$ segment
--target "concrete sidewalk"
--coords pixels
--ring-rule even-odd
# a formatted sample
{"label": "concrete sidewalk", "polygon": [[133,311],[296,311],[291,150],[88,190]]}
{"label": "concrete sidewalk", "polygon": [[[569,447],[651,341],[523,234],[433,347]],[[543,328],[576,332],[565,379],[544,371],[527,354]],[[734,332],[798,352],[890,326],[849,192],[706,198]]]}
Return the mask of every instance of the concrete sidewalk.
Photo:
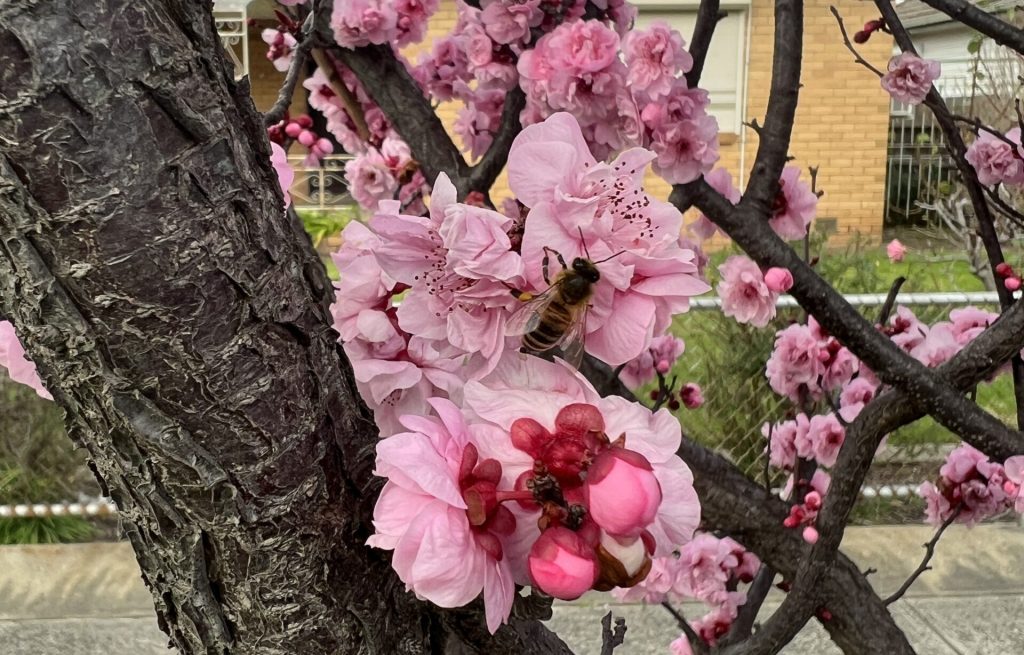
{"label": "concrete sidewalk", "polygon": [[[0,548],[0,651],[5,655],[167,655],[167,638],[157,628],[149,594],[143,585],[128,543]],[[1001,655],[1024,652],[1024,530],[1014,524],[984,525],[969,531],[958,526],[950,529],[939,544],[931,571],[926,572],[905,597],[893,606],[893,614],[921,655]],[[600,617],[609,610],[627,619],[627,639],[616,655],[666,654],[669,642],[679,635],[673,620],[662,608],[609,603],[607,594],[591,594],[574,603],[557,604],[551,626],[581,655],[600,652]],[[921,560],[923,544],[933,532],[924,526],[850,528],[842,548],[862,567],[879,569],[870,579],[881,593],[892,593]],[[812,622],[784,652],[790,655],[826,655],[838,652],[818,625]],[[765,616],[781,602],[782,594],[774,591],[763,609]],[[681,608],[690,619],[700,616],[702,608],[696,605]]]}

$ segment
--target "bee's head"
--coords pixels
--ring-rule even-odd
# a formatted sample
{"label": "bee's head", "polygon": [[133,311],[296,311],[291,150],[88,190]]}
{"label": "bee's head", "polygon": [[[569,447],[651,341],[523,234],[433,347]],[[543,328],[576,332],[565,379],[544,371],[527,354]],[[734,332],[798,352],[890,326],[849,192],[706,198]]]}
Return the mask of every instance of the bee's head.
{"label": "bee's head", "polygon": [[600,278],[600,274],[594,263],[587,259],[578,257],[573,260],[572,266],[573,270],[589,282],[594,283],[598,282]]}

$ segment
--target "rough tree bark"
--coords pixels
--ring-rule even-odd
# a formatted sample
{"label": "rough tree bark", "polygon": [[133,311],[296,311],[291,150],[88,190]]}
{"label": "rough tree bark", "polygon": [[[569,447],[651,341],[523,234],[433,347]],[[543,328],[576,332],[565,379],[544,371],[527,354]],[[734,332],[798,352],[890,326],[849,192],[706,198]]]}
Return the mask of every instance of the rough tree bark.
{"label": "rough tree bark", "polygon": [[243,85],[235,85],[225,63],[207,2],[144,0],[14,1],[0,7],[0,285],[4,313],[12,318],[65,415],[71,438],[87,451],[96,475],[115,500],[153,596],[161,626],[182,653],[438,653],[468,644],[470,653],[570,652],[536,621],[517,617],[492,640],[482,628],[479,608],[448,613],[416,601],[393,575],[386,554],[363,547],[379,483],[371,476],[376,431],[354,388],[351,371],[330,328],[330,283],[302,228],[284,214],[262,123]]}

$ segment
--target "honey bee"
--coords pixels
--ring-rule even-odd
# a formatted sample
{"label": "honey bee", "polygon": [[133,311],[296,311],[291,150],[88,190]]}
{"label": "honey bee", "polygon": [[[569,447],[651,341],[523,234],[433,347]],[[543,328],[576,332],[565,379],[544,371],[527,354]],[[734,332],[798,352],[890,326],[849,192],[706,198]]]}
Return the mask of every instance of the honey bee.
{"label": "honey bee", "polygon": [[[526,304],[517,310],[510,319],[505,332],[509,335],[522,335],[522,345],[525,350],[537,354],[560,348],[565,361],[578,368],[582,360],[585,347],[586,321],[594,286],[599,282],[601,275],[596,265],[621,254],[621,252],[597,262],[591,260],[584,243],[584,250],[587,256],[574,258],[570,268],[561,254],[545,246],[542,270],[545,282],[549,285],[546,290],[536,295],[511,288],[512,295]],[[550,254],[554,254],[562,268],[553,281],[548,277]]]}

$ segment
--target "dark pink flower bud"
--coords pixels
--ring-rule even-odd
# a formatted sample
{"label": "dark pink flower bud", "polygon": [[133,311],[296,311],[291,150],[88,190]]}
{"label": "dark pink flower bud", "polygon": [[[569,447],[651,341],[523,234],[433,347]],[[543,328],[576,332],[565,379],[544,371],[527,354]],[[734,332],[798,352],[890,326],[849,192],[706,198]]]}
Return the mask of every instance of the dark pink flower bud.
{"label": "dark pink flower bud", "polygon": [[528,565],[531,579],[540,590],[556,598],[567,600],[574,600],[591,588],[597,579],[599,572],[599,564],[594,550],[576,533],[562,526],[555,526],[544,531],[533,545],[528,558]]}
{"label": "dark pink flower bud", "polygon": [[606,450],[596,457],[588,470],[584,490],[587,507],[593,520],[603,529],[611,534],[621,536],[636,536],[654,520],[662,499],[661,488],[648,460],[637,452],[617,447]]}
{"label": "dark pink flower bud", "polygon": [[333,153],[334,148],[333,143],[329,140],[325,138],[319,138],[316,142],[314,147],[319,150],[321,154],[325,155]]}
{"label": "dark pink flower bud", "polygon": [[314,133],[308,130],[304,130],[298,135],[297,140],[304,146],[309,147],[313,145],[316,141],[316,137]]}
{"label": "dark pink flower bud", "polygon": [[312,127],[313,121],[311,117],[305,114],[303,114],[293,119],[304,129],[308,129]]}
{"label": "dark pink flower bud", "polygon": [[813,545],[817,542],[819,538],[819,534],[817,530],[812,526],[807,526],[803,531],[802,535],[805,542]]}
{"label": "dark pink flower bud", "polygon": [[773,267],[768,269],[764,276],[765,283],[769,290],[780,293],[786,292],[792,287],[794,282],[792,274],[788,269],[779,267]]}
{"label": "dark pink flower bud", "polygon": [[514,447],[528,454],[535,459],[540,459],[552,436],[539,422],[531,418],[520,418],[513,422],[510,429],[511,440]]}
{"label": "dark pink flower bud", "polygon": [[671,368],[671,364],[667,359],[663,359],[658,361],[655,367],[656,371],[662,374],[668,373]]}
{"label": "dark pink flower bud", "polygon": [[284,130],[287,135],[292,138],[296,138],[304,129],[296,122],[292,121],[285,126]]}
{"label": "dark pink flower bud", "polygon": [[680,391],[680,398],[687,409],[696,409],[700,407],[704,404],[705,400],[703,396],[701,387],[695,383],[686,383]]}
{"label": "dark pink flower bud", "polygon": [[1010,276],[1014,273],[1013,269],[1010,264],[1003,262],[995,266],[995,273],[1000,277],[1005,278]]}
{"label": "dark pink flower bud", "polygon": [[812,491],[807,493],[804,499],[804,503],[807,507],[809,509],[813,511],[820,509],[822,500],[820,494],[816,491]]}
{"label": "dark pink flower bud", "polygon": [[1014,276],[1009,276],[1004,281],[1004,285],[1008,291],[1014,292],[1021,288],[1021,278]]}
{"label": "dark pink flower bud", "polygon": [[548,446],[541,460],[551,474],[561,482],[578,486],[581,473],[588,468],[591,454],[590,448],[582,439],[568,438],[559,435]]}

